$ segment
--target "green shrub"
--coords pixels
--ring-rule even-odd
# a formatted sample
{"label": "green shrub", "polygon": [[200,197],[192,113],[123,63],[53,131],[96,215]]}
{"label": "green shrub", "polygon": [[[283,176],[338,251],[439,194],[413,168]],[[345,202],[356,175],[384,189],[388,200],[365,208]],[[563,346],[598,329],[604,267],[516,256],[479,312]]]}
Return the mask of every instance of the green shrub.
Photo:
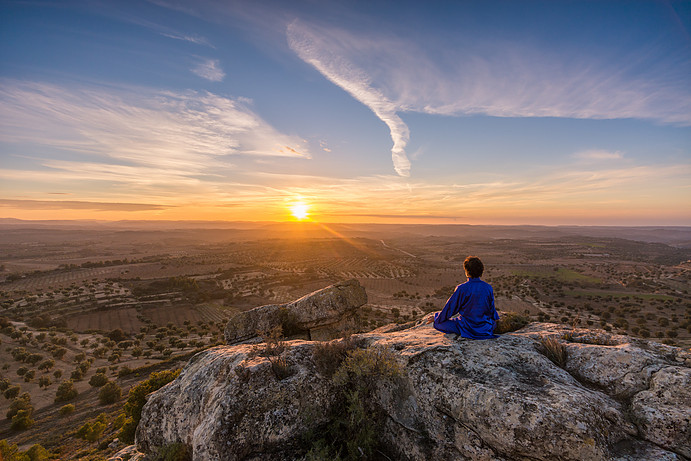
{"label": "green shrub", "polygon": [[11,426],[10,426],[12,430],[22,430],[26,429],[30,427],[34,424],[34,420],[31,419],[31,411],[27,410],[19,410],[16,415],[12,416]]}
{"label": "green shrub", "polygon": [[385,421],[385,412],[374,403],[374,392],[380,384],[390,385],[403,372],[391,351],[381,348],[369,348],[350,350],[331,377],[335,388],[335,402],[329,410],[329,422],[325,427],[317,429],[320,437],[307,441],[311,448],[307,454],[307,459],[341,459],[350,460],[387,458],[382,454],[388,450],[379,439],[380,430]]}
{"label": "green shrub", "polygon": [[343,338],[345,339],[317,343],[314,347],[312,357],[318,372],[329,378],[331,378],[351,351],[357,348],[351,338]]}
{"label": "green shrub", "polygon": [[123,413],[119,413],[118,415],[113,422],[113,427],[116,429],[120,429],[124,424],[127,418],[127,416]]}
{"label": "green shrub", "polygon": [[9,400],[15,398],[19,393],[21,389],[19,385],[15,385],[7,388],[3,393],[4,397]]}
{"label": "green shrub", "polygon": [[109,382],[109,380],[105,374],[103,373],[96,373],[91,377],[89,381],[89,385],[93,387],[101,387],[105,385],[105,384]]}
{"label": "green shrub", "polygon": [[0,442],[0,458],[4,461],[30,461],[25,453],[20,452],[18,446],[15,444],[10,444],[7,440],[3,439]]}
{"label": "green shrub", "polygon": [[122,377],[130,374],[133,373],[133,370],[127,366],[126,365],[119,369],[118,373],[118,377]]}
{"label": "green shrub", "polygon": [[52,458],[50,451],[49,451],[39,444],[34,444],[30,449],[26,451],[26,455],[30,461],[46,461]]}
{"label": "green shrub", "polygon": [[121,388],[115,383],[109,380],[105,385],[101,387],[98,397],[101,404],[111,404],[116,402],[121,399],[122,392]]}
{"label": "green shrub", "polygon": [[74,388],[74,384],[71,380],[67,380],[62,382],[58,387],[56,392],[55,403],[67,401],[74,399],[78,395],[78,391]]}
{"label": "green shrub", "polygon": [[75,406],[72,404],[66,404],[59,409],[58,412],[60,416],[66,416],[72,414],[75,410]]}
{"label": "green shrub", "polygon": [[31,403],[31,398],[29,393],[25,392],[20,396],[16,398],[12,401],[8,410],[6,414],[6,419],[12,419],[19,411],[24,410],[29,411],[30,415],[32,414],[34,409]]}
{"label": "green shrub", "polygon": [[141,418],[141,411],[146,401],[147,395],[154,391],[159,389],[172,381],[180,374],[181,369],[177,369],[151,373],[148,379],[146,379],[130,389],[127,400],[123,408],[127,418],[118,435],[121,441],[128,443],[133,443],[136,428]]}
{"label": "green shrub", "polygon": [[514,312],[502,312],[499,320],[495,329],[495,334],[501,334],[516,331],[522,328],[530,322],[530,318],[524,315]]}

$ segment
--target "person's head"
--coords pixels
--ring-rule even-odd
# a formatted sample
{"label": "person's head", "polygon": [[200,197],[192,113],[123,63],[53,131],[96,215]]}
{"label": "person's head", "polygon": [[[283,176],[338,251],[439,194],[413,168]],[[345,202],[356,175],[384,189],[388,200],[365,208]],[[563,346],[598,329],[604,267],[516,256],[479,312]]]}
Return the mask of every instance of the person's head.
{"label": "person's head", "polygon": [[467,276],[471,278],[478,278],[482,276],[484,270],[484,266],[482,262],[478,257],[474,256],[468,256],[465,260],[463,264],[464,269]]}

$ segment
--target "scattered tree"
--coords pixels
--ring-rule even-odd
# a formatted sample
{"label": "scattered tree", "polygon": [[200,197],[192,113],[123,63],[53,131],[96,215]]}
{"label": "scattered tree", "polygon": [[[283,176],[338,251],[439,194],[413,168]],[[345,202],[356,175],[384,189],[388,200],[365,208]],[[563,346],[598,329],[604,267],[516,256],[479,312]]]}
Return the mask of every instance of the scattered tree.
{"label": "scattered tree", "polygon": [[75,411],[75,405],[71,404],[66,404],[59,409],[58,412],[60,416],[67,416],[71,414]]}
{"label": "scattered tree", "polygon": [[99,401],[103,404],[109,404],[117,402],[121,398],[122,392],[120,387],[115,383],[111,381],[102,386],[99,392]]}
{"label": "scattered tree", "polygon": [[74,388],[74,384],[71,380],[67,380],[62,382],[58,387],[56,392],[55,403],[72,400],[78,395],[78,391]]}
{"label": "scattered tree", "polygon": [[109,381],[107,377],[104,373],[99,372],[95,374],[90,378],[89,383],[92,387],[101,387],[108,383]]}

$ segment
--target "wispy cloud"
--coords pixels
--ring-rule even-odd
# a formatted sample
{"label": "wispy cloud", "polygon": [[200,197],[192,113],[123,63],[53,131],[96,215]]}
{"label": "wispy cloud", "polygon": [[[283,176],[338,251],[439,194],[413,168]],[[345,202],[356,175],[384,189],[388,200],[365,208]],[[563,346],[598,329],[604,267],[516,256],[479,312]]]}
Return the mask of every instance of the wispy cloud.
{"label": "wispy cloud", "polygon": [[191,71],[195,74],[207,80],[214,82],[221,82],[225,77],[225,72],[221,69],[220,65],[220,61],[217,59],[203,59],[194,66],[192,67]]}
{"label": "wispy cloud", "polygon": [[160,32],[160,34],[166,37],[196,44],[210,47],[215,48],[205,37],[194,34],[187,35],[185,34],[180,34],[172,32]]}
{"label": "wispy cloud", "polygon": [[619,151],[612,151],[593,149],[591,150],[587,150],[575,153],[573,157],[583,160],[597,161],[602,160],[619,160],[624,158],[623,152]]}
{"label": "wispy cloud", "polygon": [[65,210],[63,209],[78,210],[113,211],[150,211],[166,209],[171,207],[161,205],[137,203],[122,203],[79,201],[72,201],[56,200],[52,201],[38,200],[24,200],[0,199],[0,208],[4,207],[11,208],[19,208],[27,210]]}
{"label": "wispy cloud", "polygon": [[382,92],[371,85],[370,77],[362,70],[353,65],[346,57],[338,53],[336,40],[322,31],[304,27],[301,23],[296,21],[288,25],[288,42],[291,49],[297,53],[300,58],[313,66],[329,80],[343,89],[356,99],[366,106],[381,120],[388,126],[394,144],[391,150],[394,167],[397,173],[402,176],[410,176],[410,163],[405,152],[405,148],[409,139],[409,129],[397,114],[398,106],[388,99]]}
{"label": "wispy cloud", "polygon": [[319,143],[321,149],[326,152],[330,152],[332,151],[328,146],[327,142],[323,140],[320,140]]}
{"label": "wispy cloud", "polygon": [[399,116],[403,111],[454,116],[478,114],[499,117],[551,117],[589,119],[611,119],[634,118],[687,126],[691,126],[691,92],[688,77],[674,56],[657,59],[655,50],[635,56],[621,56],[611,60],[604,56],[561,54],[555,51],[493,40],[468,39],[461,47],[417,37],[417,42],[381,32],[368,33],[295,21],[287,26],[288,45],[302,60],[316,68],[322,75],[368,107],[389,127],[394,144],[392,151],[395,169],[400,175],[407,176],[410,166],[405,151],[410,132]]}
{"label": "wispy cloud", "polygon": [[[688,76],[674,56],[651,63],[659,50],[641,50],[640,56],[622,56],[608,61],[603,57],[588,55],[559,54],[555,51],[493,40],[488,41],[476,40],[441,54],[432,52],[437,43],[412,42],[400,37],[357,33],[339,29],[328,29],[294,23],[289,30],[297,29],[310,37],[311,54],[345,62],[360,69],[360,79],[376,90],[398,110],[450,115],[481,114],[504,117],[560,117],[592,119],[638,118],[691,126],[691,91],[688,85]],[[653,67],[648,71],[631,72],[633,68]]]}
{"label": "wispy cloud", "polygon": [[180,187],[206,191],[204,184],[221,183],[234,171],[233,156],[309,158],[310,154],[304,139],[279,132],[250,109],[247,103],[206,92],[167,92],[136,88],[93,87],[76,89],[44,84],[4,80],[0,86],[0,138],[3,142],[20,144],[30,151],[41,153],[25,158],[38,166],[33,170],[2,170],[0,175],[9,180],[21,178],[51,184],[61,181],[102,181],[129,185],[133,191],[156,196]]}
{"label": "wispy cloud", "polygon": [[[326,216],[334,218],[358,215],[404,219],[412,217],[451,221],[456,217],[462,217],[467,222],[517,223],[521,219],[551,215],[551,224],[584,222],[595,223],[616,213],[645,216],[652,209],[678,217],[680,208],[689,208],[688,194],[683,193],[691,169],[690,165],[631,166],[596,169],[580,168],[575,164],[570,168],[546,169],[536,172],[535,176],[518,178],[508,175],[497,176],[466,184],[432,183],[391,175],[338,179],[314,176],[256,173],[252,180],[256,186],[263,183],[272,185],[271,189],[263,190],[274,202],[280,203],[281,198],[293,195],[302,197]],[[660,204],[659,185],[662,181],[666,184],[665,201]],[[248,199],[259,191],[247,188]],[[354,210],[367,210],[361,214]],[[686,220],[691,219],[687,212]]]}
{"label": "wispy cloud", "polygon": [[45,84],[4,80],[0,86],[0,134],[5,141],[29,143],[60,148],[141,165],[169,168],[173,166],[198,170],[224,156],[241,154],[246,155],[283,156],[310,158],[304,140],[280,133],[250,109],[246,103],[206,92],[187,91],[175,92],[133,88],[94,87],[77,89]]}

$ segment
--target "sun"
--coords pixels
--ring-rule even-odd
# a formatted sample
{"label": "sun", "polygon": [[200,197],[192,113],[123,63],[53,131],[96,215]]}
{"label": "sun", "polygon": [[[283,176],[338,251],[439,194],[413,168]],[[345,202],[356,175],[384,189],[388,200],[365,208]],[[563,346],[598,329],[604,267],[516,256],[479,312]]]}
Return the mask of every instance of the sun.
{"label": "sun", "polygon": [[301,221],[305,220],[309,218],[309,207],[306,203],[302,202],[295,202],[290,208],[292,216],[297,219],[295,220]]}

